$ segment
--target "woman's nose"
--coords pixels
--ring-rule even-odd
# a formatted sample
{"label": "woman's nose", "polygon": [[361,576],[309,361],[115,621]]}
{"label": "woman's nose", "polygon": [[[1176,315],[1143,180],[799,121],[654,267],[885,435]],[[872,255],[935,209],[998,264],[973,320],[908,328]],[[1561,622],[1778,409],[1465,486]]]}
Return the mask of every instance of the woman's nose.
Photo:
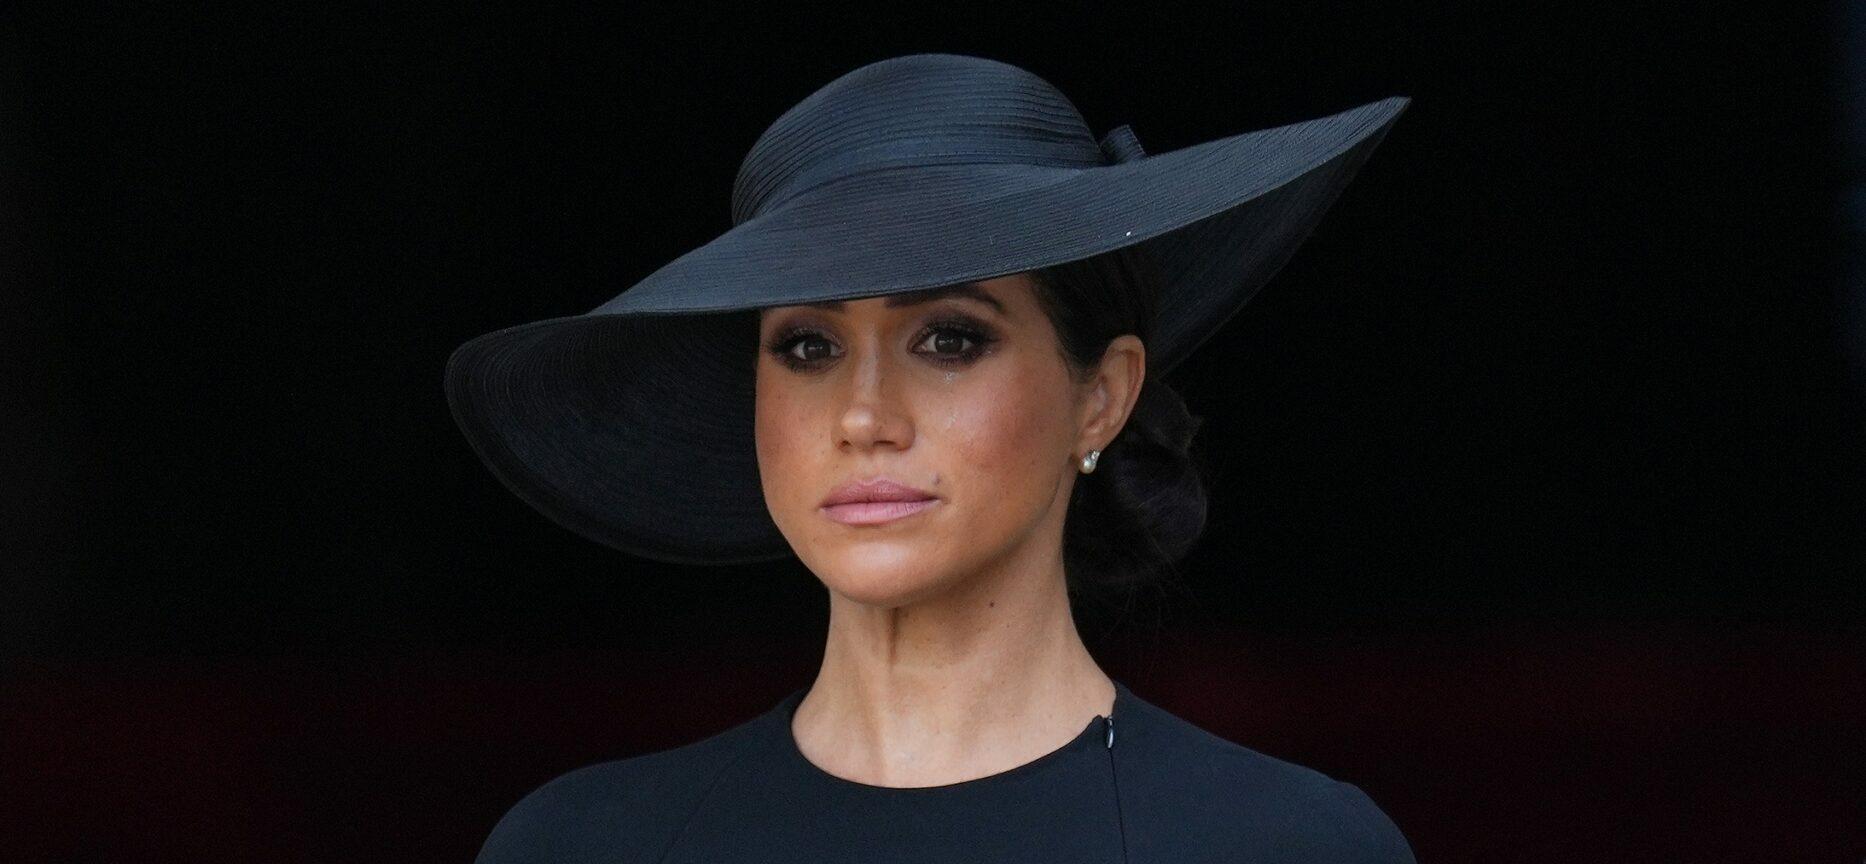
{"label": "woman's nose", "polygon": [[892,368],[876,351],[865,348],[849,365],[851,372],[848,378],[845,402],[840,413],[838,432],[843,442],[860,450],[886,443],[902,448],[911,442],[912,427],[901,399],[899,383],[900,370]]}

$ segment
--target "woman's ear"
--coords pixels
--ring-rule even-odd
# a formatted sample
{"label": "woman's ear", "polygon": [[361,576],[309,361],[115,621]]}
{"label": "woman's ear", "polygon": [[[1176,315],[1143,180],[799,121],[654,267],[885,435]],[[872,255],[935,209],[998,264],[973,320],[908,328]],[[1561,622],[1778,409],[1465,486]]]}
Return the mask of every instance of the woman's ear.
{"label": "woman's ear", "polygon": [[1104,449],[1120,432],[1131,413],[1144,383],[1146,364],[1145,345],[1134,334],[1123,334],[1110,342],[1092,380],[1079,422],[1078,453]]}

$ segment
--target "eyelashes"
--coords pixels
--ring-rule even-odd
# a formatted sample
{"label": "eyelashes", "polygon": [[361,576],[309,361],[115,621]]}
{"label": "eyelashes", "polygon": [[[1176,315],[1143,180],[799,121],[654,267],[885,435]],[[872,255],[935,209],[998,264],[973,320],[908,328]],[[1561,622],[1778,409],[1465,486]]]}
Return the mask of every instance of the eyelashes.
{"label": "eyelashes", "polygon": [[[977,321],[962,317],[945,317],[928,323],[914,338],[912,345],[914,352],[936,366],[951,368],[968,366],[980,359],[999,339]],[[834,343],[818,328],[807,324],[781,330],[765,343],[765,350],[791,370],[803,372],[818,370],[833,361],[837,355],[827,354],[819,345],[834,347]],[[941,351],[943,340],[958,340],[960,345],[970,345],[958,351]],[[933,347],[929,350],[918,350],[921,345],[929,344],[929,339]],[[798,347],[803,346],[803,354],[812,356],[799,356]]]}

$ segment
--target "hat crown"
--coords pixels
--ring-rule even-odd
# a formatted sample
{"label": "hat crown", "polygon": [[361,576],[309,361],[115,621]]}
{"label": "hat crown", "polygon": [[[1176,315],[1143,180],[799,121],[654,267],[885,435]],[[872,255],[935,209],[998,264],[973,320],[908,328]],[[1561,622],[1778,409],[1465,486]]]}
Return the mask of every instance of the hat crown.
{"label": "hat crown", "polygon": [[896,57],[862,66],[831,81],[782,114],[757,138],[738,170],[732,194],[733,225],[769,212],[805,192],[848,177],[882,169],[953,165],[1009,164],[1083,169],[1104,164],[1110,159],[1072,102],[1046,80],[1013,64],[974,56],[931,53]]}

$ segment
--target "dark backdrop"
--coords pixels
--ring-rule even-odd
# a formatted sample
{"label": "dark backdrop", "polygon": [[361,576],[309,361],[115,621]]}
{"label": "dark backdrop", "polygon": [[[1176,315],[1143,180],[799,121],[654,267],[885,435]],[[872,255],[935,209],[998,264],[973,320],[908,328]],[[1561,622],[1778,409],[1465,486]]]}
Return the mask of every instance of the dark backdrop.
{"label": "dark backdrop", "polygon": [[1,255],[0,501],[0,842],[54,860],[467,860],[506,805],[555,772],[702,738],[809,682],[826,618],[823,589],[797,564],[697,569],[634,561],[557,528],[502,489],[454,430],[439,384],[452,347],[491,328],[589,309],[727,227],[730,180],[757,133],[798,99],[861,63],[923,49],[986,55],[1028,67],[1069,94],[1097,133],[1128,122],[1151,153],[1334,112],[1392,94],[1416,100],[1320,228],[1246,311],[1170,379],[1208,421],[1203,443],[1219,473],[1207,543],[1184,563],[1185,590],[1081,612],[1093,648],[1142,695],[1241,743],[1359,782],[1396,818],[1423,860],[1857,860],[1866,855],[1861,761],[1866,484],[1866,293],[1859,288],[1859,14],[1850,6],[1437,5],[1286,2],[1232,8],[980,5],[894,11],[864,4],[772,15],[704,5],[240,7],[200,16],[151,11],[7,13],[0,83]]}

